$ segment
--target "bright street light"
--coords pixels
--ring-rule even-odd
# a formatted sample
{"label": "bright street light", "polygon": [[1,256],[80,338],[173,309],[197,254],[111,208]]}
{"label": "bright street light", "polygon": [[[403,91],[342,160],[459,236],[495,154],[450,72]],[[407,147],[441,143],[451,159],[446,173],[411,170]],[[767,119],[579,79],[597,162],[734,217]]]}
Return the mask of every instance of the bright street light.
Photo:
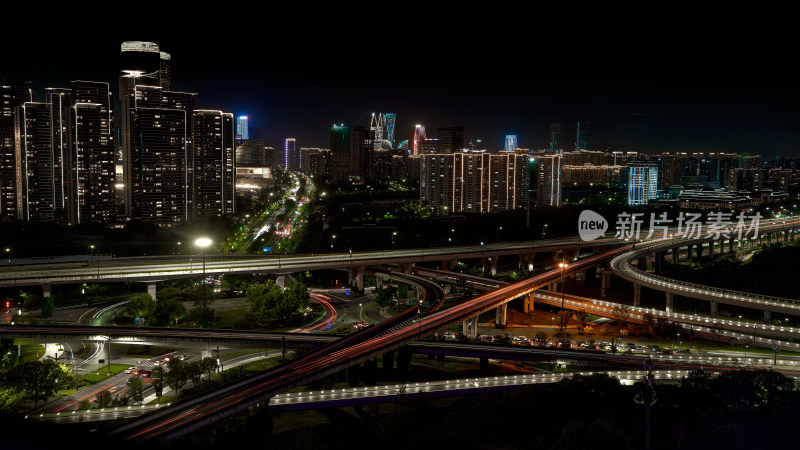
{"label": "bright street light", "polygon": [[203,314],[202,319],[204,328],[206,325],[206,288],[205,284],[206,280],[205,267],[205,249],[212,244],[212,240],[206,237],[202,237],[195,240],[195,245],[201,249],[202,257],[202,264],[203,276],[202,281],[203,303]]}

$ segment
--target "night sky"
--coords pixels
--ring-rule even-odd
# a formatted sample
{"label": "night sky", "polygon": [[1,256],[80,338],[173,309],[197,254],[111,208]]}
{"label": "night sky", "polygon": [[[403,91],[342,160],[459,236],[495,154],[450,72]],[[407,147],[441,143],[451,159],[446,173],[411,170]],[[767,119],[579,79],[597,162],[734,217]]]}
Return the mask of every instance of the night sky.
{"label": "night sky", "polygon": [[410,138],[416,123],[425,125],[431,138],[439,127],[463,125],[466,140],[482,138],[488,150],[502,149],[504,134],[517,134],[522,148],[542,148],[548,145],[548,123],[561,121],[565,149],[574,146],[575,121],[590,121],[589,148],[647,152],[676,151],[723,151],[765,155],[800,155],[800,85],[794,63],[774,48],[768,52],[745,36],[691,42],[621,33],[611,37],[549,41],[525,31],[504,35],[492,28],[483,33],[441,33],[429,36],[407,32],[389,36],[361,36],[356,29],[340,34],[304,29],[272,29],[268,26],[226,40],[212,33],[191,34],[178,38],[161,33],[133,32],[103,40],[64,36],[67,52],[33,43],[25,50],[8,48],[0,70],[1,77],[31,80],[39,101],[46,86],[65,86],[72,78],[114,82],[118,73],[119,45],[123,40],[151,40],[172,55],[173,90],[198,92],[198,106],[248,115],[268,145],[279,147],[285,137],[296,137],[298,147],[328,147],[331,123],[361,124],[372,111],[397,113],[397,140]]}

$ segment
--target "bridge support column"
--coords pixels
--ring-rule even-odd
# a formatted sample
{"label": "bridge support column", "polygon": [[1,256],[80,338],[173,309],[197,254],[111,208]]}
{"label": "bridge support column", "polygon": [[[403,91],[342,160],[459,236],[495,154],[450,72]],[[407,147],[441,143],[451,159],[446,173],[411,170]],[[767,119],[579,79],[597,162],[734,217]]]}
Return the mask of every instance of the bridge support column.
{"label": "bridge support column", "polygon": [[655,254],[654,265],[654,272],[657,274],[661,273],[661,268],[664,258],[664,252],[658,252]]}
{"label": "bridge support column", "polygon": [[637,260],[637,268],[643,271],[646,271],[647,267],[647,260],[645,256],[643,256]]}
{"label": "bridge support column", "polygon": [[730,253],[734,252],[734,239],[732,236],[729,241],[729,251]]}
{"label": "bridge support column", "polygon": [[532,293],[527,295],[526,295],[523,300],[523,313],[527,314],[531,314],[535,311],[534,298],[534,294]]}
{"label": "bridge support column", "polygon": [[501,329],[506,328],[507,318],[507,310],[508,303],[503,304],[496,307],[496,313],[495,328]]}
{"label": "bridge support column", "polygon": [[413,263],[402,263],[398,264],[398,271],[402,272],[403,273],[410,274],[413,266]]}
{"label": "bridge support column", "polygon": [[764,313],[764,323],[766,324],[770,324],[771,322],[771,311],[765,310]]}
{"label": "bridge support column", "polygon": [[718,314],[718,306],[717,302],[713,301],[711,301],[710,304],[710,313],[713,318],[716,318]]}
{"label": "bridge support column", "polygon": [[470,339],[471,339],[473,340],[477,338],[478,316],[474,316],[471,320]]}
{"label": "bridge support column", "polygon": [[785,230],[784,233],[784,242],[787,243],[788,243],[789,239],[789,234],[788,230]]}
{"label": "bridge support column", "polygon": [[441,266],[442,270],[446,270],[451,271],[455,268],[458,262],[458,260],[442,260],[441,262]]}
{"label": "bridge support column", "polygon": [[634,284],[634,290],[633,305],[636,306],[640,306],[641,304],[641,285],[639,284]]}
{"label": "bridge support column", "polygon": [[601,273],[601,296],[604,297],[606,296],[606,290],[610,288],[611,279],[611,275],[613,271],[605,269]]}
{"label": "bridge support column", "polygon": [[498,257],[483,257],[483,272],[491,274],[492,276],[496,275],[497,261]]}
{"label": "bridge support column", "polygon": [[375,276],[376,289],[382,289],[382,279],[377,273]]}
{"label": "bridge support column", "polygon": [[679,261],[679,259],[680,247],[674,247],[671,249],[672,255],[673,264],[677,264]]}
{"label": "bridge support column", "polygon": [[703,245],[704,244],[700,243],[696,245],[696,258],[698,258],[702,257],[703,253]]}
{"label": "bridge support column", "polygon": [[462,334],[466,337],[468,338],[470,336],[469,329],[470,329],[469,324],[469,320],[464,320],[462,323]]}
{"label": "bridge support column", "polygon": [[286,279],[285,275],[278,275],[276,278],[275,284],[278,286],[283,290],[285,289],[285,285]]}
{"label": "bridge support column", "polygon": [[531,254],[519,254],[519,268],[529,272],[533,270],[533,262],[535,258],[535,253]]}
{"label": "bridge support column", "polygon": [[147,293],[155,300],[156,298],[157,284],[154,282],[148,282],[147,285]]}
{"label": "bridge support column", "polygon": [[665,308],[666,312],[672,312],[674,307],[673,304],[674,298],[674,294],[670,292],[666,292],[665,294],[666,298],[666,303]]}
{"label": "bridge support column", "polygon": [[692,250],[693,246],[691,245],[687,245],[687,254],[686,261],[690,261],[692,258]]}
{"label": "bridge support column", "polygon": [[49,283],[43,283],[42,286],[43,293],[42,296],[44,298],[51,296],[52,289],[52,285]]}

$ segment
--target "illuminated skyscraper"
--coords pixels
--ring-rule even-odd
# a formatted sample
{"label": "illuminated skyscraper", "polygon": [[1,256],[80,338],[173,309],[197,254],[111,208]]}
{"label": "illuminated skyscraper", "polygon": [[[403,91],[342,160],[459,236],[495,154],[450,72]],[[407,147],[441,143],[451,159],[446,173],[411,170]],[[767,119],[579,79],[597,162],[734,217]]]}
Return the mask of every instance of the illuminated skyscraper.
{"label": "illuminated skyscraper", "polygon": [[18,204],[17,209],[17,217],[23,220],[53,220],[54,216],[53,167],[53,147],[51,143],[51,105],[46,103],[28,102],[15,108],[15,133],[19,138],[18,145],[16,149],[17,171],[16,180]]}
{"label": "illuminated skyscraper", "polygon": [[15,109],[27,102],[33,102],[33,94],[28,84],[23,82],[0,79],[0,217],[17,217],[18,211],[16,155],[15,150],[17,146],[17,137],[15,133]]}
{"label": "illuminated skyscraper", "polygon": [[577,122],[576,129],[576,133],[575,150],[588,150],[588,144],[589,122]]}
{"label": "illuminated skyscraper", "polygon": [[458,126],[454,127],[444,127],[438,129],[438,135],[440,146],[440,151],[443,153],[452,153],[459,152],[464,149],[464,131],[462,126]]}
{"label": "illuminated skyscraper", "polygon": [[552,122],[554,123],[550,123],[549,129],[550,145],[550,151],[554,153],[559,153],[563,151],[562,141],[561,124],[557,122]]}
{"label": "illuminated skyscraper", "polygon": [[526,194],[528,155],[514,153],[492,154],[481,152],[457,152],[452,154],[424,154],[420,156],[420,201],[422,205],[438,214],[445,215],[460,212],[494,212],[524,207]]}
{"label": "illuminated skyscraper", "polygon": [[197,218],[211,216],[225,216],[233,214],[235,210],[234,188],[235,182],[234,140],[235,128],[233,114],[215,110],[196,110],[193,115],[192,132],[193,162],[193,197],[192,202],[193,216]]}
{"label": "illuminated skyscraper", "polygon": [[236,139],[241,142],[249,140],[248,116],[243,115],[238,117],[237,116],[236,125]]}
{"label": "illuminated skyscraper", "polygon": [[121,68],[122,72],[135,72],[140,77],[148,78],[148,81],[140,84],[150,84],[160,86],[162,66],[161,65],[162,59],[159,47],[156,43],[141,41],[126,41],[121,44]]}
{"label": "illuminated skyscraper", "polygon": [[171,90],[171,54],[161,51],[160,56],[159,85],[165,90]]}
{"label": "illuminated skyscraper", "polygon": [[505,138],[504,151],[509,152],[513,152],[518,146],[517,135],[506,135]]}
{"label": "illuminated skyscraper", "polygon": [[297,171],[300,167],[300,157],[297,150],[296,144],[296,140],[293,138],[286,138],[284,146],[284,151],[279,165],[288,170],[292,170]]}
{"label": "illuminated skyscraper", "polygon": [[623,172],[622,183],[627,189],[627,197],[628,205],[635,206],[646,205],[651,200],[657,198],[658,180],[658,166],[654,164],[639,162],[632,162],[628,168]]}
{"label": "illuminated skyscraper", "polygon": [[396,117],[395,113],[384,113],[384,129],[385,127],[384,139],[389,145],[390,150],[395,148],[395,125]]}
{"label": "illuminated skyscraper", "polygon": [[421,144],[426,138],[426,131],[424,126],[419,124],[415,126],[415,127],[412,145],[411,144],[412,155],[419,155],[421,148],[420,149]]}
{"label": "illuminated skyscraper", "polygon": [[540,155],[535,157],[538,168],[537,191],[537,204],[541,206],[560,206],[560,201],[562,186],[561,172],[563,157],[559,154],[548,154],[546,155]]}

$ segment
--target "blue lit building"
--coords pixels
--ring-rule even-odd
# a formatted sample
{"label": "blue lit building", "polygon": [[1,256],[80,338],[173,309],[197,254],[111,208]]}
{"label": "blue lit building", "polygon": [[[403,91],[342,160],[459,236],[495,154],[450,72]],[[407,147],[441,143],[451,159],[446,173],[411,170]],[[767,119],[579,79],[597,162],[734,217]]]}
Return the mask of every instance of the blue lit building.
{"label": "blue lit building", "polygon": [[629,168],[623,172],[623,184],[627,189],[627,193],[628,205],[634,206],[645,205],[651,200],[659,198],[657,190],[658,184],[658,166],[654,164],[634,162],[630,164]]}
{"label": "blue lit building", "polygon": [[505,135],[505,141],[504,150],[508,152],[513,152],[517,147],[518,149],[518,140],[517,135]]}
{"label": "blue lit building", "polygon": [[237,140],[241,141],[245,141],[250,139],[249,135],[248,120],[248,116],[242,115],[237,118],[236,125],[236,136]]}

